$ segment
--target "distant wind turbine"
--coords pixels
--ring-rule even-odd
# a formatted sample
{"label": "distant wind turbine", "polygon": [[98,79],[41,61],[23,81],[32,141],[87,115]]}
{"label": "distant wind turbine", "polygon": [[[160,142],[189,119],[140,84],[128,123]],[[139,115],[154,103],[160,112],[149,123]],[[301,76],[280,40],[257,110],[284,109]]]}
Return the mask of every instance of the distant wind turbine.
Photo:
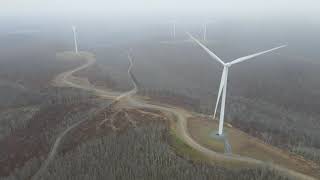
{"label": "distant wind turbine", "polygon": [[218,131],[218,135],[221,136],[223,132],[223,128],[225,111],[226,94],[227,90],[227,84],[229,67],[235,64],[251,59],[264,54],[268,53],[287,46],[288,45],[284,45],[268,50],[264,51],[236,59],[230,62],[226,63],[223,61],[216,55],[205,46],[198,40],[195,38],[189,33],[187,33],[192,40],[193,40],[203,49],[214,59],[218,61],[218,62],[224,66],[223,71],[222,73],[220,85],[217,99],[214,114],[214,118],[216,117],[216,113],[220,98],[222,92],[222,98],[220,114],[219,127]]}
{"label": "distant wind turbine", "polygon": [[75,26],[72,26],[74,39],[74,44],[75,48],[74,46],[75,50],[75,53],[78,54],[78,46],[77,41],[76,28]]}
{"label": "distant wind turbine", "polygon": [[212,20],[214,21],[210,20],[212,21],[205,21],[203,25],[203,41],[206,42],[208,37],[208,24],[210,24],[215,22],[217,21]]}
{"label": "distant wind turbine", "polygon": [[173,36],[173,40],[177,39],[176,38],[176,24],[177,23],[173,22],[173,30],[172,34]]}

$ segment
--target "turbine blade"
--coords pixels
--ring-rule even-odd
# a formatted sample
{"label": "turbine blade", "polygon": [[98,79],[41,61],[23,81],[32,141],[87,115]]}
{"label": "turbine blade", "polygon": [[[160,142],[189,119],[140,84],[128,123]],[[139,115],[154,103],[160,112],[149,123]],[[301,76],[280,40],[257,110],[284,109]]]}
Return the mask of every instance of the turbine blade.
{"label": "turbine blade", "polygon": [[225,75],[225,69],[226,71],[225,67],[224,67],[221,78],[220,87],[219,85],[219,90],[218,94],[215,108],[214,113],[213,119],[214,118],[215,120],[217,110],[221,95],[225,82],[224,83]]}
{"label": "turbine blade", "polygon": [[283,48],[287,46],[288,45],[284,45],[268,50],[264,51],[250,55],[236,59],[232,61],[229,63],[227,64],[231,65],[245,61],[261,55],[277,50]]}
{"label": "turbine blade", "polygon": [[187,32],[188,36],[193,40],[201,47],[213,58],[219,62],[223,65],[225,65],[225,63],[216,55],[211,51],[204,45],[198,40],[191,35],[191,34]]}

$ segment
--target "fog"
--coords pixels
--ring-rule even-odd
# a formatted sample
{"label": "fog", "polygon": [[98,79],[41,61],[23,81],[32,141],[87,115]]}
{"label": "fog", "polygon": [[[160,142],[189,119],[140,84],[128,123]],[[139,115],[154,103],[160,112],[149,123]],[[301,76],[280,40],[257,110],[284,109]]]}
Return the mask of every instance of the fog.
{"label": "fog", "polygon": [[[196,179],[188,175],[199,173],[203,178],[209,172],[221,178],[220,174],[230,174],[221,170],[215,171],[210,169],[203,173],[194,167],[198,165],[188,158],[184,163],[184,156],[166,158],[163,150],[171,156],[174,149],[164,141],[168,137],[160,135],[160,130],[149,128],[145,131],[139,127],[146,114],[154,114],[150,124],[161,127],[155,120],[159,116],[151,110],[135,118],[134,103],[126,111],[99,97],[99,92],[108,91],[126,92],[132,89],[132,80],[137,81],[138,87],[137,95],[149,97],[152,103],[174,106],[205,115],[213,114],[220,83],[222,67],[186,35],[186,31],[202,41],[205,23],[207,30],[205,45],[226,62],[254,53],[282,45],[289,45],[285,48],[232,66],[228,78],[228,85],[225,120],[234,127],[266,143],[282,149],[286,152],[294,152],[320,165],[320,50],[320,2],[315,0],[133,0],[0,0],[0,179],[11,174],[12,179],[27,179],[42,171],[41,164],[53,158],[42,179],[68,179],[69,172],[77,177],[95,178],[98,173],[103,180],[110,175],[132,176],[131,170],[138,173],[140,179],[148,179],[157,172],[160,178],[165,174]],[[74,87],[56,86],[56,77],[62,77],[68,82],[68,75]],[[74,54],[73,25],[77,27],[78,50],[85,53]],[[97,61],[88,67],[83,65],[89,56]],[[91,141],[105,134],[110,138],[105,141]],[[236,174],[246,175],[246,179],[257,179],[237,170]],[[139,133],[130,130],[123,122],[128,123]],[[87,143],[98,143],[90,150],[85,150],[89,147]],[[148,164],[149,170],[141,166],[130,163]],[[176,174],[183,168],[190,174]],[[195,171],[186,170],[186,162],[190,163],[190,167]],[[128,146],[129,141],[136,148],[122,148]],[[133,61],[129,67],[128,53]],[[112,136],[114,126],[118,135]],[[122,118],[126,115],[131,116],[132,111],[133,118]],[[173,22],[175,26],[175,37],[173,37]],[[142,151],[144,145],[151,146]],[[159,137],[159,142],[151,138]],[[149,165],[149,162],[161,164]],[[57,149],[57,154],[50,154]],[[122,105],[127,108],[125,100]],[[98,169],[91,165],[99,165]],[[118,98],[113,104],[119,103]],[[163,143],[167,146],[159,146]]]}
{"label": "fog", "polygon": [[186,16],[201,16],[205,17],[212,16],[220,18],[230,17],[233,18],[238,17],[263,18],[267,17],[272,18],[278,17],[287,18],[309,19],[313,21],[319,20],[319,12],[320,2],[315,0],[271,0],[267,1],[261,0],[226,0],[222,1],[214,0],[132,0],[109,0],[105,1],[101,0],[68,0],[70,1],[58,0],[53,1],[47,0],[2,0],[0,3],[1,16],[56,16],[73,18],[79,16],[85,18],[89,16],[108,17],[112,16],[112,18],[123,17],[127,17],[132,15],[153,17],[158,16],[169,16],[173,17]]}

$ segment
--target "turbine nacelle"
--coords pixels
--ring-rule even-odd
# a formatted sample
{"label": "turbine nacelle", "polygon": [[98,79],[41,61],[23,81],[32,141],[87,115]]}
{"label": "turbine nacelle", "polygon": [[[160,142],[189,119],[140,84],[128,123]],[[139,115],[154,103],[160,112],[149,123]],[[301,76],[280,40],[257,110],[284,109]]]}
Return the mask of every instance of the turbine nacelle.
{"label": "turbine nacelle", "polygon": [[230,62],[228,63],[224,63],[224,67],[225,67],[229,68],[232,64]]}

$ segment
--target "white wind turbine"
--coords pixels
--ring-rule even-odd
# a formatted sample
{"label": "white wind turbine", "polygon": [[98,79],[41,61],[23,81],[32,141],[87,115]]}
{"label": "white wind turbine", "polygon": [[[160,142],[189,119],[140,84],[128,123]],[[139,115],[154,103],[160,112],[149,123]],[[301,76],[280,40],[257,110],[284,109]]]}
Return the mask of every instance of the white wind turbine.
{"label": "white wind turbine", "polygon": [[75,48],[74,46],[75,50],[75,53],[78,54],[78,48],[77,41],[76,28],[75,26],[72,26],[73,33],[74,39],[74,44]]}
{"label": "white wind turbine", "polygon": [[208,27],[208,24],[214,23],[216,21],[205,21],[203,25],[203,41],[206,42],[207,41],[208,29],[207,31]]}
{"label": "white wind turbine", "polygon": [[172,32],[173,40],[177,39],[176,38],[176,23],[177,22],[173,21],[173,30]]}
{"label": "white wind turbine", "polygon": [[214,113],[214,117],[215,119],[217,109],[221,95],[222,92],[222,98],[219,124],[218,135],[222,135],[223,131],[224,117],[225,113],[226,91],[227,93],[227,83],[229,67],[235,64],[248,60],[253,58],[267,53],[281,48],[286,47],[286,45],[284,45],[268,50],[257,53],[236,59],[232,61],[227,63],[223,62],[220,58],[211,51],[198,40],[195,38],[189,33],[187,33],[190,37],[193,40],[210,55],[213,59],[217,60],[220,64],[222,64],[224,68],[222,73],[220,85],[217,99]]}

